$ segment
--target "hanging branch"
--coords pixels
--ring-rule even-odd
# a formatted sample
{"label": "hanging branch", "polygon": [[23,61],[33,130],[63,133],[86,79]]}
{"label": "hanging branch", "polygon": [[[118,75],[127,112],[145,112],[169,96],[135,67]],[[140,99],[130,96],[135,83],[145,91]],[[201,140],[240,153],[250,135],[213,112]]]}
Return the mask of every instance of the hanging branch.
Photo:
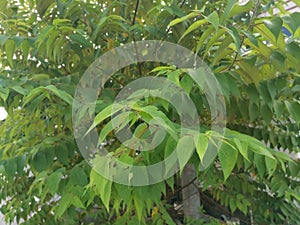
{"label": "hanging branch", "polygon": [[[246,30],[249,31],[252,29],[252,25],[256,16],[261,0],[257,0],[253,13],[251,17],[250,21]],[[227,71],[231,70],[235,63],[236,63],[238,55],[238,50],[236,53],[233,61],[228,68]],[[243,44],[245,39],[245,35],[243,35],[241,41],[239,48],[239,49],[241,48]]]}

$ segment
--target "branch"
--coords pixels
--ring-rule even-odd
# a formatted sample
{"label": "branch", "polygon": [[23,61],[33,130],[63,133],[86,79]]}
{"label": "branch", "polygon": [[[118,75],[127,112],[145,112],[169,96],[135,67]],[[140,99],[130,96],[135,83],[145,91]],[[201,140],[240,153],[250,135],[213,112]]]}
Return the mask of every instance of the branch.
{"label": "branch", "polygon": [[[139,59],[138,50],[136,45],[136,41],[135,37],[134,30],[132,32],[132,36],[133,40],[136,53],[137,62],[138,68],[139,76],[142,77],[142,71],[141,64]],[[131,25],[133,26],[135,23],[136,18],[139,5],[139,0],[137,0],[136,3],[133,19]]]}

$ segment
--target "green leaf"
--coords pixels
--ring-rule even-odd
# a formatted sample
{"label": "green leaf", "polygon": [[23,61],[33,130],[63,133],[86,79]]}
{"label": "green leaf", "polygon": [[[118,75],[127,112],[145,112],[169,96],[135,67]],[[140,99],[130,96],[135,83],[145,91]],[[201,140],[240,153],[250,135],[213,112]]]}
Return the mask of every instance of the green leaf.
{"label": "green leaf", "polygon": [[294,12],[294,13],[282,17],[283,21],[290,27],[293,33],[297,32],[296,31],[300,26],[300,12]]}
{"label": "green leaf", "polygon": [[10,39],[6,41],[5,46],[5,50],[7,59],[11,67],[13,67],[13,57],[15,50],[15,42],[12,40]]}
{"label": "green leaf", "polygon": [[282,23],[283,25],[282,19],[278,17],[275,17],[270,20],[265,20],[264,23],[266,26],[272,33],[276,39],[277,40],[280,33],[282,29]]}
{"label": "green leaf", "polygon": [[72,41],[76,43],[78,43],[84,47],[85,48],[91,47],[92,45],[92,43],[86,39],[83,35],[77,33],[75,34],[70,34],[69,36]]}
{"label": "green leaf", "polygon": [[71,170],[70,175],[70,179],[72,182],[72,183],[80,186],[83,187],[88,184],[88,181],[86,173],[85,173],[83,168],[79,167],[75,167],[75,168]]}
{"label": "green leaf", "polygon": [[9,38],[9,37],[4,35],[0,35],[0,45],[3,46]]}
{"label": "green leaf", "polygon": [[228,27],[227,29],[227,27],[223,27],[232,37],[235,43],[237,52],[241,53],[240,52],[241,44],[241,39],[239,34],[236,28],[232,26]]}
{"label": "green leaf", "polygon": [[48,1],[42,0],[37,0],[36,3],[37,7],[36,5],[37,10],[41,17],[43,17],[44,14],[50,5],[54,2],[56,1],[54,0],[46,0]]}
{"label": "green leaf", "polygon": [[128,114],[126,112],[122,112],[122,113],[114,117],[113,118],[112,120],[107,123],[101,131],[99,137],[99,143],[102,143],[110,132],[115,129],[124,127],[124,125],[131,121],[129,121],[125,120],[128,119]]}
{"label": "green leaf", "polygon": [[66,92],[58,89],[53,85],[49,85],[43,88],[52,92],[58,97],[65,101],[66,102],[70,105],[72,105],[73,101],[73,99],[71,95],[70,95]]}
{"label": "green leaf", "polygon": [[273,113],[271,109],[268,104],[264,103],[262,103],[260,111],[261,113],[261,115],[264,120],[267,126],[268,125],[269,125],[272,119],[273,115]]}
{"label": "green leaf", "polygon": [[66,19],[55,18],[53,21],[53,25],[55,26],[62,25],[69,25],[71,21],[72,20]]}
{"label": "green leaf", "polygon": [[1,97],[3,101],[6,101],[8,97],[9,93],[9,88],[1,87],[0,88],[0,99]]}
{"label": "green leaf", "polygon": [[254,163],[258,171],[258,174],[260,178],[264,178],[263,177],[266,171],[265,161],[264,158],[266,158],[262,155],[256,154],[254,156]]}
{"label": "green leaf", "polygon": [[214,29],[215,28],[211,25],[207,27],[207,30],[206,28],[203,34],[202,34],[197,44],[197,48],[196,51],[198,54],[199,50],[203,47],[204,40],[205,42],[212,33],[213,33]]}
{"label": "green leaf", "polygon": [[250,122],[253,122],[258,118],[259,114],[259,109],[257,105],[258,104],[256,104],[252,102],[250,102],[249,106],[249,110]]}
{"label": "green leaf", "polygon": [[[27,96],[25,96],[24,100],[23,98],[23,103],[22,107],[26,106],[28,103],[34,100],[36,100],[36,97],[40,95],[41,93],[42,95],[43,89],[42,87],[37,87],[39,88],[32,89]],[[42,102],[42,99],[41,100]]]}
{"label": "green leaf", "polygon": [[196,148],[196,151],[201,161],[202,161],[206,151],[209,143],[209,139],[208,138],[205,134],[199,133],[199,136],[195,135],[194,140]]}
{"label": "green leaf", "polygon": [[124,185],[122,184],[114,183],[114,186],[117,191],[117,192],[120,197],[125,203],[126,204],[130,204],[132,192],[132,188],[129,186]]}
{"label": "green leaf", "polygon": [[286,68],[285,63],[286,59],[285,56],[280,53],[276,51],[272,51],[271,56],[270,54],[270,59],[273,64],[275,67],[277,69],[281,71],[285,71]]}
{"label": "green leaf", "polygon": [[253,84],[249,84],[246,88],[246,91],[248,95],[250,100],[258,105],[259,103],[259,94],[257,89],[255,85],[252,83]]}
{"label": "green leaf", "polygon": [[107,179],[102,176],[97,172],[93,169],[91,172],[90,177],[90,181],[91,185],[95,187],[95,192],[98,194],[107,210],[108,212],[110,208],[109,205],[111,194],[112,181],[111,181]]}
{"label": "green leaf", "polygon": [[222,15],[220,20],[222,24],[224,23],[227,18],[228,20],[229,13],[233,7],[234,5],[237,1],[238,0],[228,0],[226,6],[226,7]]}
{"label": "green leaf", "polygon": [[201,19],[203,20],[199,20],[195,22],[190,26],[189,27],[183,34],[179,40],[178,42],[179,42],[187,35],[193,31],[197,29],[204,24],[208,22],[207,19]]}
{"label": "green leaf", "polygon": [[53,173],[47,178],[46,187],[47,188],[49,193],[53,196],[57,193],[62,176],[62,172],[59,170],[58,170]]}
{"label": "green leaf", "polygon": [[237,162],[238,152],[233,146],[228,144],[228,143],[223,142],[223,143],[218,153],[218,155],[223,173],[224,177],[224,181],[226,181],[232,171],[235,166],[236,162]]}
{"label": "green leaf", "polygon": [[17,164],[14,158],[10,158],[12,159],[7,160],[5,164],[5,170],[7,174],[9,177],[13,177],[17,171]]}
{"label": "green leaf", "polygon": [[138,125],[134,132],[134,136],[138,138],[144,137],[143,136],[143,135],[148,129],[148,125],[146,123],[142,123]]}
{"label": "green leaf", "polygon": [[272,159],[267,157],[265,157],[265,164],[270,178],[272,176],[275,171],[276,167],[277,167],[277,163],[276,159]]}
{"label": "green leaf", "polygon": [[23,52],[23,56],[26,61],[28,58],[29,53],[30,45],[28,40],[24,40],[21,45],[21,48]]}
{"label": "green leaf", "polygon": [[237,148],[241,154],[246,160],[250,162],[249,158],[248,157],[248,144],[245,142],[241,142],[239,139],[235,138],[233,139],[235,144]]}
{"label": "green leaf", "polygon": [[72,202],[72,206],[73,204],[76,208],[85,209],[86,208],[83,204],[81,199],[77,196],[73,196]]}
{"label": "green leaf", "polygon": [[257,47],[259,47],[257,38],[251,33],[246,31],[243,31],[243,32],[250,41]]}
{"label": "green leaf", "polygon": [[59,36],[60,35],[60,31],[56,29],[57,30],[53,30],[50,34],[46,43],[47,49],[47,56],[52,56],[52,52],[55,47],[56,43],[55,42]]}
{"label": "green leaf", "polygon": [[24,169],[26,161],[26,156],[24,155],[20,156],[19,156],[15,158],[15,159],[17,166],[17,171],[19,175],[23,175],[24,171]]}
{"label": "green leaf", "polygon": [[34,157],[32,160],[32,164],[36,171],[41,172],[45,170],[46,170],[47,166],[47,160],[44,152],[43,151],[39,151]]}
{"label": "green leaf", "polygon": [[177,145],[176,150],[177,151],[179,152],[179,155],[177,155],[179,163],[180,169],[182,170],[188,162],[193,153],[194,147],[194,142],[193,137],[189,136],[184,136],[180,138]]}
{"label": "green leaf", "polygon": [[144,215],[145,208],[144,197],[145,197],[142,193],[138,193],[142,191],[138,191],[138,189],[142,189],[144,187],[136,187],[134,192],[133,194],[133,198],[135,209],[137,213],[138,220],[141,221]]}
{"label": "green leaf", "polygon": [[206,18],[208,22],[212,24],[217,31],[220,23],[218,13],[215,11],[213,12]]}
{"label": "green leaf", "polygon": [[192,18],[199,16],[199,13],[195,12],[191,12],[191,13],[183,17],[179,18],[177,18],[171,21],[168,26],[173,26],[177,24],[185,21]]}
{"label": "green leaf", "polygon": [[230,198],[230,200],[229,204],[231,212],[235,212],[235,211],[237,208],[236,202],[234,198]]}
{"label": "green leaf", "polygon": [[72,204],[73,196],[71,193],[66,193],[62,195],[62,198],[61,198],[54,214],[54,216],[56,220],[62,216],[70,205]]}
{"label": "green leaf", "polygon": [[69,161],[68,153],[68,149],[66,144],[60,144],[62,145],[58,145],[55,149],[55,154],[59,162],[60,162],[65,165],[68,165]]}
{"label": "green leaf", "polygon": [[300,48],[299,44],[296,43],[296,42],[292,42],[288,44],[287,44],[285,49],[287,53],[291,54],[294,58],[299,59],[300,57]]}
{"label": "green leaf", "polygon": [[300,104],[297,102],[291,102],[285,101],[285,106],[286,104],[287,109],[291,116],[296,122],[298,124],[300,124]]}
{"label": "green leaf", "polygon": [[124,105],[115,103],[108,106],[95,116],[94,122],[93,123],[86,133],[86,134],[90,132],[93,129],[99,124],[103,121],[109,117],[114,115],[114,114],[118,112],[123,108],[124,108]]}
{"label": "green leaf", "polygon": [[13,36],[12,39],[15,43],[16,48],[19,48],[22,43],[23,43],[24,39],[24,37],[18,36]]}
{"label": "green leaf", "polygon": [[193,86],[193,82],[194,83],[192,78],[186,74],[185,73],[183,77],[180,81],[182,88],[189,94],[191,91]]}
{"label": "green leaf", "polygon": [[253,8],[255,3],[253,2],[255,1],[248,0],[247,1],[243,1],[243,2],[238,1],[232,8],[228,14],[228,16],[226,17],[230,18],[234,16],[236,16],[243,13],[248,11]]}
{"label": "green leaf", "polygon": [[274,159],[273,155],[268,150],[263,144],[256,139],[255,138],[251,138],[252,140],[251,142],[251,139],[248,143],[251,150],[252,151],[255,153],[260,154],[258,155],[263,155],[270,158]]}

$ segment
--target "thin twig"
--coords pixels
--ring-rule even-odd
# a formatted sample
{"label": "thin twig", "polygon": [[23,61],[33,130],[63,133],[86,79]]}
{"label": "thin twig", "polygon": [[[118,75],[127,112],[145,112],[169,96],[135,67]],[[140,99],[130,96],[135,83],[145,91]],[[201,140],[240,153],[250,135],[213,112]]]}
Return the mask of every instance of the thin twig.
{"label": "thin twig", "polygon": [[[137,62],[139,74],[140,77],[142,77],[142,69],[140,61],[137,47],[136,42],[135,33],[134,35],[134,31],[133,29],[132,36],[133,40],[136,53]],[[135,23],[136,18],[139,5],[139,0],[137,0],[136,3],[133,19],[131,25],[133,26]]]}
{"label": "thin twig", "polygon": [[186,188],[192,184],[195,183],[193,182],[197,180],[197,177],[194,177],[193,179],[183,186],[175,190],[174,193],[177,193]]}
{"label": "thin twig", "polygon": [[[256,16],[261,0],[257,0],[253,13],[251,17],[250,21],[246,30],[249,31],[251,28],[252,30],[252,25]],[[233,66],[237,60],[238,54],[239,54],[237,50],[234,58],[234,59],[228,68],[227,71],[231,70]],[[239,48],[240,50],[243,44],[245,39],[245,35],[243,35]]]}

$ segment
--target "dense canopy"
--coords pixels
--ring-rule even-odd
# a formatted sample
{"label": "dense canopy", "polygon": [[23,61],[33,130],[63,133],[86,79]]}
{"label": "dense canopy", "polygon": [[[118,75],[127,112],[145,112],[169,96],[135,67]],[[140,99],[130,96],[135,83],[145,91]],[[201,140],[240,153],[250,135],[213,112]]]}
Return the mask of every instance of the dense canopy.
{"label": "dense canopy", "polygon": [[[233,223],[238,220],[240,224],[298,224],[300,219],[300,165],[297,156],[300,145],[300,12],[285,12],[285,1],[253,0],[221,0],[217,1],[187,0],[125,1],[103,0],[1,0],[0,6],[0,105],[6,109],[8,116],[0,125],[0,210],[8,223],[15,221],[21,224],[166,224],[210,224]],[[108,52],[115,54],[117,47],[146,40],[154,40],[176,44],[185,48],[205,63],[212,76],[218,83],[222,96],[215,92],[207,94],[205,85],[200,86],[197,77],[189,74],[189,69],[170,64],[150,61],[134,63],[115,72],[103,86],[92,107],[88,103],[73,115],[77,85],[91,64]],[[190,158],[178,157],[177,161],[180,170],[165,180],[145,186],[133,186],[121,184],[105,178],[97,170],[104,168],[96,156],[89,163],[79,148],[74,136],[74,121],[87,128],[87,133],[93,128],[97,129],[99,141],[108,151],[107,155],[130,165],[148,166],[164,160],[172,153],[177,146],[179,150],[196,149]],[[179,92],[193,101],[200,124],[198,132],[182,129],[183,118],[177,108],[162,98],[155,96],[155,88],[139,99],[134,99],[124,107],[116,108],[115,100],[125,86],[139,79],[150,76],[168,80],[173,88],[165,88],[164,96],[172,96],[179,102]],[[129,130],[138,138],[145,140],[162,136],[156,126],[164,128],[166,132],[159,144],[149,151],[136,150],[128,147],[129,139],[124,143],[116,137],[117,131]],[[185,199],[181,192],[192,184],[197,191],[195,199],[200,198],[200,204],[194,210],[199,213],[199,218],[189,217],[186,211],[189,199]],[[226,112],[222,121],[215,121],[216,116],[210,104],[213,98],[215,106],[220,106],[223,101]],[[187,164],[194,169],[194,177],[189,177],[183,169]],[[214,124],[227,126],[223,133],[212,129]],[[84,124],[84,118],[95,115],[94,124]],[[181,175],[191,179],[184,186],[180,181]],[[218,146],[217,154],[207,150],[209,146]],[[136,51],[133,55],[144,56],[149,53]],[[167,51],[156,58],[166,57],[171,53]],[[300,7],[300,1],[289,1]],[[117,63],[116,59],[111,61],[112,66]]]}

